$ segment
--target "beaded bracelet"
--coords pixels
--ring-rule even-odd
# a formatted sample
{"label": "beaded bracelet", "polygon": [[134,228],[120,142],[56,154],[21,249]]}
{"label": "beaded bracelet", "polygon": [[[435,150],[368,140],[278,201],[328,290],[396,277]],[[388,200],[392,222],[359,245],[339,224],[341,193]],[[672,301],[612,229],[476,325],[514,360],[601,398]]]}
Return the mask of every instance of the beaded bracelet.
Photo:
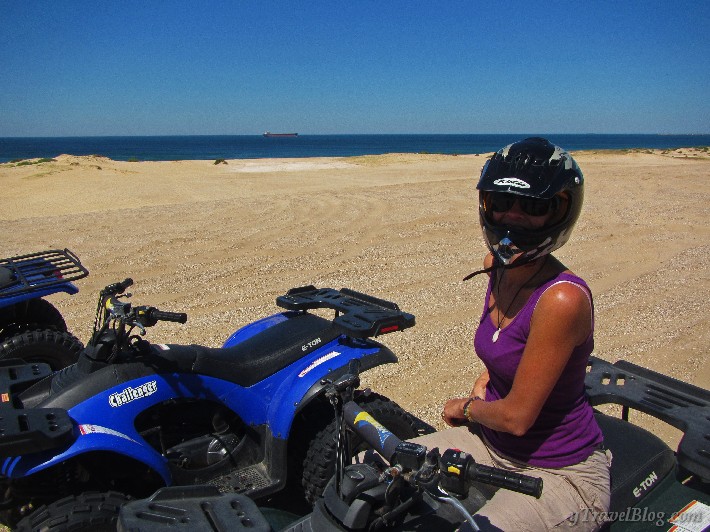
{"label": "beaded bracelet", "polygon": [[473,396],[468,399],[464,405],[463,410],[464,417],[469,421],[473,421],[469,414],[469,407],[472,402],[476,400],[481,400],[481,398],[477,396]]}

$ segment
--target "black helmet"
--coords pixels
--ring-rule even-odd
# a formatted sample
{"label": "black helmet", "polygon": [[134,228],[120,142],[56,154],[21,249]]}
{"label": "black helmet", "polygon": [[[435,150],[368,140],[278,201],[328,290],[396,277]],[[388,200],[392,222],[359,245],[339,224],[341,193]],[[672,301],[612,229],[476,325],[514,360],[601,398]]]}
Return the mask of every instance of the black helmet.
{"label": "black helmet", "polygon": [[[485,241],[497,262],[507,266],[515,254],[523,253],[516,261],[516,265],[526,263],[538,257],[548,254],[562,246],[568,239],[581,211],[583,200],[583,174],[570,154],[544,138],[532,137],[506,146],[485,163],[477,187],[479,191],[479,217]],[[491,194],[496,192],[541,200],[551,200],[555,213],[547,224],[539,229],[529,229],[496,224],[491,215]]]}

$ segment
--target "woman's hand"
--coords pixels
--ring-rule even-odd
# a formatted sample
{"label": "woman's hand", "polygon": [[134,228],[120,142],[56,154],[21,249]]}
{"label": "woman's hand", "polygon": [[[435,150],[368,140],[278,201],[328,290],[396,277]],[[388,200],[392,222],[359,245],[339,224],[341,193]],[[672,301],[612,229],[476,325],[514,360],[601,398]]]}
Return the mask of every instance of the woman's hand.
{"label": "woman's hand", "polygon": [[485,370],[479,377],[476,381],[472,390],[471,395],[473,397],[477,397],[485,401],[486,395],[486,387],[490,379],[489,375],[488,370]]}
{"label": "woman's hand", "polygon": [[460,426],[468,422],[463,413],[463,407],[469,398],[465,398],[461,399],[457,398],[446,401],[442,414],[442,418],[447,425],[454,427]]}

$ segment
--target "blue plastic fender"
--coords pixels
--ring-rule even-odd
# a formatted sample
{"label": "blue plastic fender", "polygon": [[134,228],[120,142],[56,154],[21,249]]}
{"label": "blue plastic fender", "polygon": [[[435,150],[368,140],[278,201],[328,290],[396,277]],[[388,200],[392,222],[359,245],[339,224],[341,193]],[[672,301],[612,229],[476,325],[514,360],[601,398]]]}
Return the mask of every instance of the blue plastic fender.
{"label": "blue plastic fender", "polygon": [[77,294],[79,290],[72,282],[66,282],[43,289],[36,289],[29,293],[26,293],[13,296],[0,297],[0,308],[3,307],[13,305],[28,300],[41,298],[45,296],[60,292],[64,292],[70,295]]}
{"label": "blue plastic fender", "polygon": [[152,448],[135,430],[134,421],[139,414],[158,403],[175,398],[200,398],[222,402],[223,397],[236,385],[219,379],[197,375],[170,374],[166,375],[150,375],[122,383],[98,394],[68,410],[69,415],[75,423],[77,438],[67,449],[58,454],[54,451],[17,457],[10,457],[4,461],[1,473],[15,479],[35,473],[84,453],[98,451],[108,451],[124,455],[144,463],[158,472],[169,486],[172,482],[166,459]]}
{"label": "blue plastic fender", "polygon": [[[322,388],[321,381],[334,372],[347,368],[351,360],[358,359],[363,361],[363,366],[367,368],[386,362],[397,362],[396,358],[389,350],[374,342],[369,342],[353,347],[343,344],[338,338],[317,349],[271,376],[248,389],[251,398],[258,398],[257,402],[251,401],[244,403],[246,389],[234,389],[226,399],[228,406],[242,415],[242,419],[253,425],[268,424],[274,437],[284,439],[288,437],[295,415],[314,395],[312,391],[314,387]],[[387,355],[376,363],[369,363],[365,361],[382,352],[386,351]]]}

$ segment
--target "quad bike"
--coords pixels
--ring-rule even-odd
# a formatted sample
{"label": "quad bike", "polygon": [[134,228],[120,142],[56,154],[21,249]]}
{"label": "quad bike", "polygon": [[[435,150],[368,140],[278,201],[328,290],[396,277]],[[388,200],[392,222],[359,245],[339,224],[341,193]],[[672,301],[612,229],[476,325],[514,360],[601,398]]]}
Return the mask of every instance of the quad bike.
{"label": "quad bike", "polygon": [[[357,359],[364,369],[397,361],[395,354],[371,338],[414,326],[414,316],[401,311],[396,304],[347,289],[296,288],[277,298],[277,304],[288,310],[266,317],[235,331],[220,349],[196,345],[152,344],[140,337],[158,321],[186,322],[186,314],[160,311],[156,307],[131,305],[125,292],[132,279],[107,286],[100,294],[93,336],[75,364],[53,374],[46,365],[8,363],[0,367],[0,483],[4,521],[12,525],[25,515],[35,530],[80,515],[78,524],[72,518],[66,526],[73,530],[104,525],[114,528],[119,506],[131,497],[145,497],[162,486],[208,483],[223,491],[243,493],[255,499],[272,495],[288,487],[303,500],[316,501],[333,473],[336,424],[325,387],[345,372],[350,361]],[[403,439],[421,432],[415,420],[394,403],[379,394],[357,391],[353,399]],[[309,309],[335,309],[335,317],[330,320]],[[42,503],[48,507],[32,513]]]}
{"label": "quad bike", "polygon": [[[485,530],[485,524],[476,519],[476,512],[497,489],[510,489],[538,498],[545,488],[541,479],[478,464],[467,453],[450,448],[443,452],[397,438],[372,416],[350,400],[347,393],[340,393],[340,415],[349,429],[342,436],[352,433],[365,440],[387,460],[373,459],[346,465],[349,460],[346,439],[339,440],[337,471],[312,512],[283,526],[273,509],[260,507],[236,494],[218,493],[210,486],[195,486],[189,489],[163,488],[149,499],[130,502],[121,509],[118,531],[243,530],[302,532],[397,530]],[[614,454],[611,471],[611,507],[608,513],[594,516],[581,512],[576,519],[597,518],[605,530],[624,531],[670,530],[681,532],[710,531],[710,392],[626,362],[608,363],[592,356],[586,381],[587,391],[592,404],[616,403],[622,405],[622,418],[595,413],[605,435],[605,444]],[[636,409],[663,420],[683,431],[684,437],[675,453],[654,435],[628,421],[629,409]],[[341,390],[358,386],[357,372],[352,370],[337,383]]]}
{"label": "quad bike", "polygon": [[26,362],[44,362],[56,371],[75,362],[83,345],[76,337],[68,332],[66,323],[60,312],[43,297],[59,292],[64,292],[72,295],[78,293],[78,288],[71,282],[87,276],[89,272],[71,251],[65,249],[40,252],[0,260],[0,359],[19,358]]}

